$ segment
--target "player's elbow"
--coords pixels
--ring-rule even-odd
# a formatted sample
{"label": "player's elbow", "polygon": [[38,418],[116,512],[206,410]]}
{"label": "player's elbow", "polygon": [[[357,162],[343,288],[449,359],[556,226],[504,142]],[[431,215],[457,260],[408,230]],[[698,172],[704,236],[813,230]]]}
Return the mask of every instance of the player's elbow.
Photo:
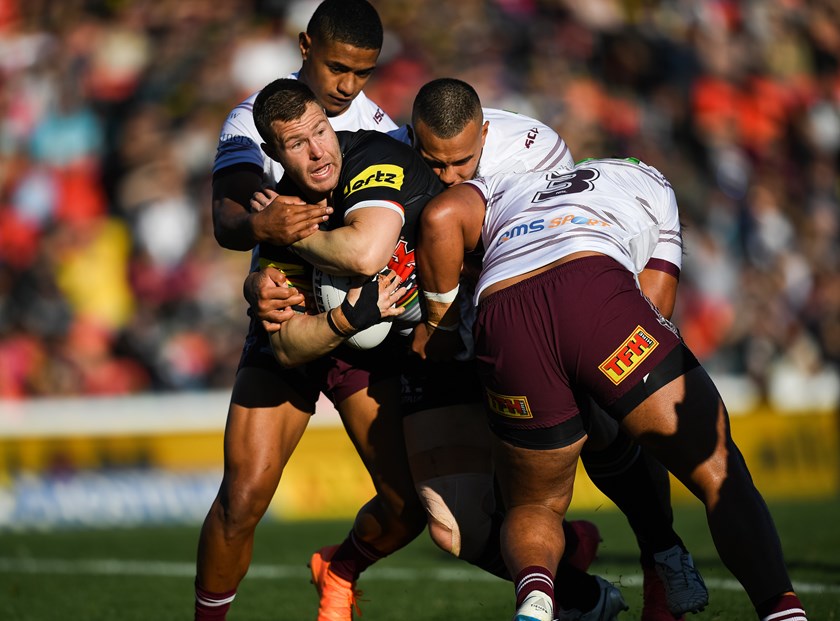
{"label": "player's elbow", "polygon": [[388,263],[392,259],[393,249],[387,251],[367,246],[358,248],[351,259],[351,264],[349,267],[349,271],[356,274],[367,276],[372,276],[380,272]]}
{"label": "player's elbow", "polygon": [[285,352],[275,350],[275,357],[282,368],[287,369],[291,369],[300,366],[304,361],[297,360],[292,357],[286,355]]}
{"label": "player's elbow", "polygon": [[455,222],[454,216],[450,202],[443,200],[443,198],[436,198],[426,207],[421,214],[420,219],[420,231],[422,236],[429,238],[433,238],[445,231]]}
{"label": "player's elbow", "polygon": [[223,248],[225,248],[228,250],[238,250],[238,248],[234,248],[232,241],[225,230],[222,227],[215,223],[213,223],[213,235],[216,239],[216,243]]}
{"label": "player's elbow", "polygon": [[220,246],[227,249],[243,251],[252,249],[257,241],[253,227],[253,223],[250,218],[241,219],[234,215],[234,211],[228,208],[223,199],[214,199],[212,206],[212,220],[214,237]]}

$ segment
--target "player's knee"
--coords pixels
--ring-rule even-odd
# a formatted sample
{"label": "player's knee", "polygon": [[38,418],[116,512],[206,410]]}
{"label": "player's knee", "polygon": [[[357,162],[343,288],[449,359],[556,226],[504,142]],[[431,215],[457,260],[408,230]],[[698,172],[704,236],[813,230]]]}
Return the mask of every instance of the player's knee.
{"label": "player's knee", "polygon": [[419,535],[425,529],[427,522],[427,516],[422,503],[417,498],[414,501],[406,506],[400,515],[400,522],[407,536],[412,539]]}
{"label": "player's knee", "polygon": [[391,520],[397,522],[401,528],[415,535],[419,534],[426,527],[426,511],[413,486],[401,491],[392,490],[380,492],[377,496],[385,513],[391,516]]}
{"label": "player's knee", "polygon": [[426,525],[426,515],[421,503],[414,492],[411,499],[404,502],[396,502],[395,497],[386,498],[387,494],[378,494],[368,501],[358,512],[354,521],[354,531],[358,536],[367,541],[385,537],[394,545],[404,545],[411,541],[421,534]]}
{"label": "player's knee", "polygon": [[434,543],[443,550],[457,557],[470,561],[479,557],[484,550],[492,528],[492,521],[491,517],[494,507],[492,476],[488,474],[465,474],[434,478],[418,483],[418,493],[424,504],[428,515],[429,534]]}
{"label": "player's knee", "polygon": [[254,530],[270,504],[272,494],[261,485],[248,483],[241,483],[237,485],[223,485],[218,498],[219,517],[226,533],[233,537],[242,532]]}

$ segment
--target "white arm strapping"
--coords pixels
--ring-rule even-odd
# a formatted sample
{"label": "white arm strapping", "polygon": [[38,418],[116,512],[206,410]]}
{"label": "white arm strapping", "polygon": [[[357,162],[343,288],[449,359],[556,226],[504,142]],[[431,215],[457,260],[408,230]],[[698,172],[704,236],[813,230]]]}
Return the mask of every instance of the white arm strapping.
{"label": "white arm strapping", "polygon": [[424,297],[429,301],[446,304],[450,304],[454,302],[457,296],[460,287],[460,283],[453,289],[444,293],[437,293],[429,292],[424,290],[423,293]]}

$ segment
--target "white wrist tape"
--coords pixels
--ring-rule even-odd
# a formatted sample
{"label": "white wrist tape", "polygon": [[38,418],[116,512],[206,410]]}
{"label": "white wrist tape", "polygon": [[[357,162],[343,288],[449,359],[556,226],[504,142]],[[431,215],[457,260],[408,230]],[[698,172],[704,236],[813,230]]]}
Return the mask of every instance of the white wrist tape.
{"label": "white wrist tape", "polygon": [[437,293],[429,292],[424,290],[423,295],[428,301],[446,304],[450,304],[454,302],[458,293],[460,285],[456,285],[454,289],[444,293]]}

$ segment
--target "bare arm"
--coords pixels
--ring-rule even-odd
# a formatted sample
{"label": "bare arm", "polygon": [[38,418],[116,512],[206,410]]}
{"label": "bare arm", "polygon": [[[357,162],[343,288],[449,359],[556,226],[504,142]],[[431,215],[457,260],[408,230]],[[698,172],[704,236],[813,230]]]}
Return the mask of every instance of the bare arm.
{"label": "bare arm", "polygon": [[450,290],[458,285],[465,253],[474,249],[479,242],[484,215],[484,203],[481,197],[472,187],[465,185],[457,185],[446,190],[431,200],[421,214],[418,246],[416,250],[417,266],[425,291],[442,293]]}
{"label": "bare arm", "polygon": [[285,367],[293,367],[313,360],[330,352],[356,333],[384,319],[398,316],[404,312],[404,307],[394,307],[394,301],[405,292],[395,272],[390,271],[375,282],[366,281],[366,285],[352,288],[348,291],[346,302],[339,307],[316,315],[296,314],[283,323],[279,330],[268,336],[277,360]]}
{"label": "bare arm", "polygon": [[658,270],[645,268],[638,276],[641,290],[659,310],[666,319],[670,319],[674,310],[678,285],[678,281],[676,277],[671,274]]}
{"label": "bare arm", "polygon": [[426,322],[415,331],[412,349],[422,357],[443,358],[460,348],[457,328],[460,320],[458,307],[453,294],[459,284],[465,253],[474,249],[479,243],[485,210],[484,200],[471,186],[459,185],[448,189],[430,201],[421,215],[418,246],[415,253],[418,272],[426,302],[427,314]]}
{"label": "bare arm", "polygon": [[212,191],[212,211],[214,234],[220,246],[234,250],[250,250],[258,242],[252,221],[252,215],[247,207],[250,196],[261,189],[262,181],[262,170],[253,165],[238,165],[224,170],[214,176]]}
{"label": "bare arm", "polygon": [[280,196],[273,192],[264,193],[262,170],[253,165],[243,164],[223,170],[213,178],[212,209],[214,233],[218,243],[223,247],[235,250],[249,250],[262,241],[278,245],[289,245],[317,231],[320,223],[326,220],[333,209],[323,205],[308,205],[296,197]]}
{"label": "bare arm", "polygon": [[329,231],[320,231],[294,244],[293,248],[298,255],[325,272],[338,275],[372,275],[378,273],[390,261],[399,238],[403,222],[400,214],[388,207],[364,207],[349,213],[343,226]]}
{"label": "bare arm", "polygon": [[246,278],[243,288],[243,293],[256,317],[261,321],[264,329],[270,334],[280,329],[281,325],[292,318],[295,314],[292,306],[301,306],[305,303],[304,296],[295,288],[289,286],[285,275],[281,270],[274,267],[265,267],[259,271],[253,272]]}

